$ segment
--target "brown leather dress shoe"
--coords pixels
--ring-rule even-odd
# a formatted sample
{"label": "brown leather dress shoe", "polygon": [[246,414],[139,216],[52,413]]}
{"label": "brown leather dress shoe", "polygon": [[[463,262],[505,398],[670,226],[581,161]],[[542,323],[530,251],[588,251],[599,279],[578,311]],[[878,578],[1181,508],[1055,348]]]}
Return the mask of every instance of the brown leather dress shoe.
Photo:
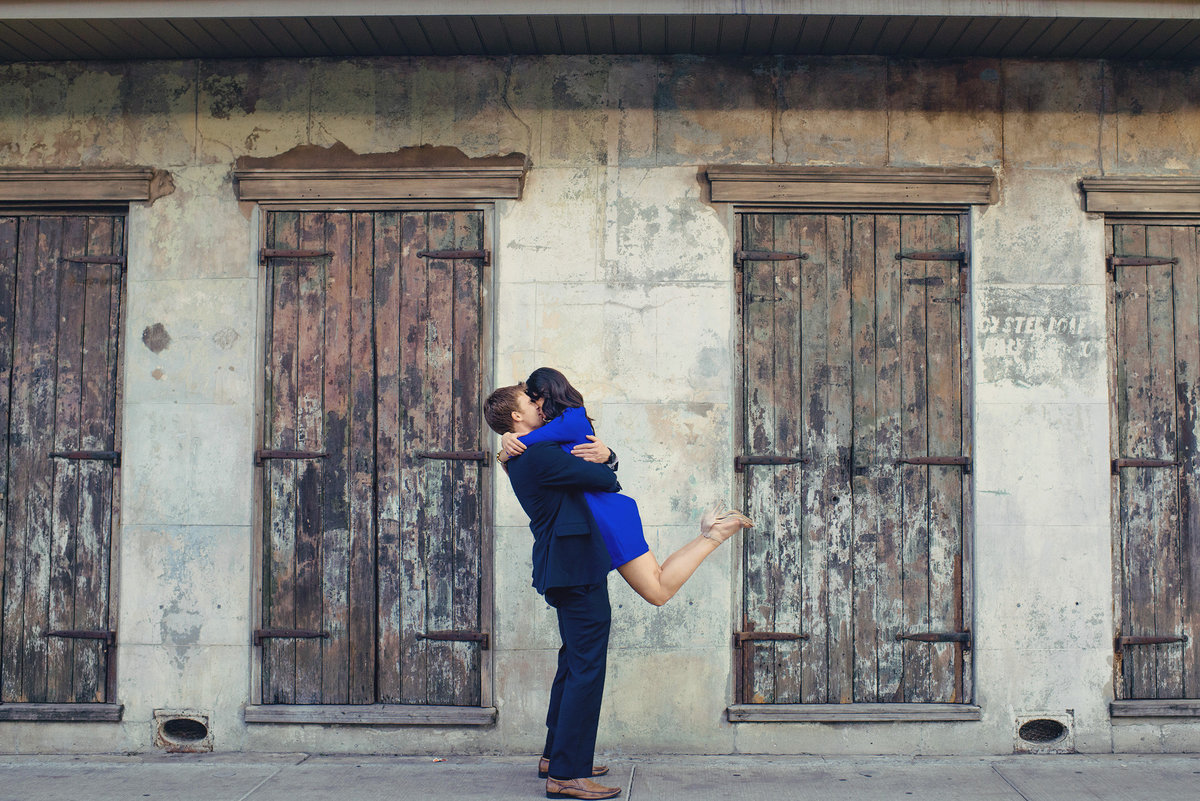
{"label": "brown leather dress shoe", "polygon": [[622,792],[620,788],[602,786],[588,778],[564,779],[549,777],[546,784],[546,797],[552,799],[585,799],[589,800],[614,798]]}
{"label": "brown leather dress shoe", "polygon": [[[544,756],[539,759],[538,770],[538,778],[549,778],[549,759]],[[592,771],[592,777],[603,776],[609,772],[609,767],[602,765],[594,765]]]}

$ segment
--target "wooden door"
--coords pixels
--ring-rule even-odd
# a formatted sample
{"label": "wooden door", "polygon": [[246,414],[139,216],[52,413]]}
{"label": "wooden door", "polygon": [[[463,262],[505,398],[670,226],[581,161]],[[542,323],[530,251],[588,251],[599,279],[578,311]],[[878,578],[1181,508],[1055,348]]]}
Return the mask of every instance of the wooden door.
{"label": "wooden door", "polygon": [[1198,229],[1197,225],[1109,224],[1109,267],[1113,282],[1115,379],[1114,559],[1119,581],[1115,669],[1118,699],[1200,698],[1200,650],[1194,640],[1200,615],[1200,459],[1197,448],[1200,371]]}
{"label": "wooden door", "polygon": [[0,428],[6,433],[0,447],[0,545],[3,549],[3,617],[0,632],[0,702],[83,703],[111,701],[110,653],[115,641],[109,603],[112,530],[117,511],[113,469],[119,464],[117,413],[120,315],[124,253],[124,217],[115,215],[0,217],[0,389],[10,401],[0,406]]}
{"label": "wooden door", "polygon": [[481,308],[483,288],[482,212],[270,212],[266,255],[269,268],[264,445],[258,459],[264,466],[263,651],[262,696],[264,703],[353,704],[382,703],[478,705],[481,699],[482,589],[481,503]]}
{"label": "wooden door", "polygon": [[967,283],[962,218],[956,215],[817,214],[752,213],[740,215],[740,243],[744,421],[742,452],[737,467],[744,477],[745,507],[757,522],[744,539],[742,629],[735,637],[742,703],[964,702],[971,699],[965,583],[964,535],[969,517],[969,419],[964,402],[968,378],[962,311]]}

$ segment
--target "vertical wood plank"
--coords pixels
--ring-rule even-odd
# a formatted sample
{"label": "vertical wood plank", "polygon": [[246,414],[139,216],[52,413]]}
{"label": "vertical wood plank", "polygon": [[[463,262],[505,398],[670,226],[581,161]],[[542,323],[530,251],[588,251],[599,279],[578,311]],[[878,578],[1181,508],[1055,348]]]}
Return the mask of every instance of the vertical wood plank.
{"label": "vertical wood plank", "polygon": [[324,305],[323,440],[321,448],[329,454],[322,464],[323,477],[320,531],[320,590],[323,607],[321,627],[330,634],[321,644],[321,703],[349,704],[350,638],[351,615],[350,598],[350,540],[351,536],[349,466],[352,457],[349,440],[352,360],[351,343],[353,242],[350,213],[326,213],[323,220],[323,247],[333,255],[326,262]]}
{"label": "vertical wood plank", "polygon": [[[297,443],[300,450],[324,451],[324,419],[325,319],[324,319],[327,259],[300,259],[298,266],[298,295],[299,317],[297,363]],[[322,558],[321,512],[326,458],[301,461],[297,486],[296,535],[296,619],[298,629],[322,630],[324,597],[321,572]],[[320,703],[323,639],[306,638],[296,641],[296,703]],[[300,249],[325,251],[325,214],[305,212],[300,214]]]}
{"label": "vertical wood plank", "polygon": [[[117,450],[117,380],[123,271],[119,265],[87,265],[84,323],[83,384],[80,447],[86,450]],[[112,531],[114,516],[114,468],[105,462],[82,462],[79,466],[81,477],[79,528],[76,540],[76,580],[74,589],[75,627],[87,630],[111,629],[109,611]],[[106,701],[108,650],[98,641],[75,640],[73,697],[76,702]],[[93,216],[88,218],[87,254],[124,256],[124,217]]]}
{"label": "vertical wood plank", "polygon": [[[18,222],[17,217],[0,217],[0,392],[9,393],[12,377],[14,340],[16,321]],[[0,440],[0,598],[4,597],[9,580],[8,572],[7,547],[10,531],[10,519],[7,499],[12,495],[14,487],[10,485],[11,472],[9,467],[10,425],[11,408],[8,402],[0,405],[0,430],[4,435]],[[7,683],[10,679],[4,641],[4,631],[0,629],[0,699],[7,700]],[[4,607],[0,603],[0,625],[8,620]]]}
{"label": "vertical wood plank", "polygon": [[878,478],[876,443],[878,427],[878,408],[876,402],[877,347],[876,326],[875,220],[873,215],[862,214],[851,217],[850,238],[852,365],[851,379],[853,391],[852,447],[850,474],[853,515],[852,565],[853,575],[852,611],[853,649],[852,702],[870,703],[879,701],[878,689],[877,553],[879,530],[879,500],[874,491]]}
{"label": "vertical wood plank", "polygon": [[[927,397],[928,387],[927,364],[928,343],[926,314],[927,294],[925,284],[927,262],[904,258],[901,263],[901,352],[902,452],[905,457],[928,456]],[[929,556],[928,485],[929,467],[917,465],[900,465],[902,493],[902,544],[904,624],[908,632],[929,631]],[[925,702],[931,700],[929,684],[929,645],[906,640],[903,644],[904,662],[904,701]],[[924,215],[906,215],[901,218],[901,251],[932,250]]]}
{"label": "vertical wood plank", "polygon": [[875,255],[876,287],[876,424],[874,497],[879,509],[876,548],[876,593],[878,702],[900,702],[904,700],[904,676],[903,647],[895,638],[905,630],[903,595],[903,565],[901,557],[904,511],[900,471],[895,466],[902,453],[901,287],[902,263],[894,257],[901,249],[901,217],[892,215],[878,215],[876,219]]}
{"label": "vertical wood plank", "polygon": [[[931,455],[957,456],[963,453],[961,377],[959,263],[938,260],[927,264],[927,275],[940,281],[927,286],[928,353],[927,358],[928,392],[928,436]],[[962,615],[963,470],[957,467],[929,467],[929,581],[930,627],[936,631],[964,631]],[[961,646],[949,643],[930,644],[930,699],[937,702],[957,703],[965,701],[962,692]],[[950,215],[930,215],[927,219],[928,240],[935,251],[959,250],[958,216]]]}
{"label": "vertical wood plank", "polygon": [[376,390],[374,374],[373,264],[375,253],[375,214],[360,212],[352,216],[353,255],[349,312],[350,342],[350,413],[348,451],[349,469],[349,633],[348,703],[372,704],[376,697],[375,667],[376,661],[376,551],[374,505]]}
{"label": "vertical wood plank", "polygon": [[[266,429],[266,448],[297,449],[297,378],[299,307],[298,266],[293,260],[280,260],[267,265],[269,286],[267,332]],[[296,590],[296,493],[297,463],[290,460],[270,460],[263,467],[267,492],[265,507],[267,540],[264,556],[264,590],[263,617],[266,627],[296,628],[295,594]],[[263,681],[262,696],[264,703],[295,703],[296,642],[288,639],[267,639],[263,645]],[[299,249],[299,214],[295,212],[274,212],[270,214],[268,248]]]}
{"label": "vertical wood plank", "polygon": [[[56,339],[55,373],[49,378],[53,385],[52,451],[81,450],[80,435],[83,386],[84,328],[86,264],[62,260],[56,267],[59,294]],[[52,524],[47,534],[50,543],[49,592],[47,600],[47,630],[75,629],[74,590],[76,563],[76,536],[87,521],[80,520],[81,490],[81,462],[50,459],[46,456],[52,475],[52,497],[41,499],[51,505]],[[60,638],[47,638],[47,701],[60,702],[72,701],[74,640]],[[86,217],[62,217],[62,257],[86,255],[87,247]]]}
{"label": "vertical wood plank", "polygon": [[[1150,392],[1151,371],[1148,267],[1131,265],[1117,267],[1118,453],[1130,458],[1158,458],[1152,451]],[[1153,488],[1150,470],[1125,467],[1120,474],[1122,519],[1123,633],[1139,635],[1154,631],[1153,597],[1152,506],[1150,499]],[[1149,648],[1126,648],[1123,657],[1126,698],[1151,698],[1156,684],[1154,655]],[[1118,255],[1145,255],[1145,225],[1114,225],[1114,252]]]}
{"label": "vertical wood plank", "polygon": [[1200,241],[1200,225],[1184,228],[1175,239],[1175,255],[1180,259],[1174,274],[1176,302],[1175,326],[1176,394],[1178,433],[1177,443],[1180,504],[1180,553],[1182,581],[1182,631],[1188,633],[1189,639],[1182,649],[1182,697],[1193,698],[1200,697],[1200,644],[1195,633],[1200,631],[1200,449],[1196,446],[1200,438]]}
{"label": "vertical wood plank", "polygon": [[[748,262],[743,263],[744,435],[744,450],[754,454],[774,453],[776,449],[775,349],[782,341],[775,331],[776,262]],[[776,535],[781,522],[775,506],[780,497],[775,488],[775,478],[768,467],[747,467],[745,471],[746,509],[757,524],[743,533],[743,631],[775,631],[775,587],[779,580],[780,567],[776,549]],[[775,648],[771,642],[746,642],[741,650],[743,700],[748,703],[775,703]],[[774,250],[774,225],[772,215],[748,214],[742,216],[742,237],[746,250]],[[794,294],[798,291],[787,280],[781,290]],[[790,339],[783,337],[782,343],[785,348]]]}
{"label": "vertical wood plank", "polygon": [[408,277],[404,270],[411,267],[416,248],[407,240],[403,242],[405,261],[402,265],[402,214],[382,211],[374,216],[373,295],[377,406],[377,427],[375,453],[377,495],[376,514],[378,605],[378,700],[383,703],[398,703],[405,700],[402,677],[413,669],[414,632],[405,629],[402,606],[408,599],[408,583],[402,537],[411,533],[401,527],[409,505],[404,494],[411,470],[407,468],[409,444],[403,424],[402,383],[413,369],[410,336],[415,335],[416,320],[403,318],[412,313],[414,307],[402,308],[402,301],[412,301],[404,287]]}
{"label": "vertical wood plank", "polygon": [[[829,446],[831,424],[829,406],[829,290],[827,278],[829,267],[829,248],[825,215],[801,215],[801,249],[811,254],[801,271],[801,347],[800,392],[796,394],[801,405],[804,450],[810,459],[802,493],[802,564],[803,589],[800,606],[803,629],[810,637],[805,644],[800,701],[806,703],[823,703],[828,701],[829,650],[829,566],[828,473],[839,468]],[[790,594],[784,593],[779,600],[782,605]]]}
{"label": "vertical wood plank", "polygon": [[[1161,460],[1176,459],[1176,353],[1174,269],[1171,265],[1153,265],[1147,269],[1150,349],[1151,360],[1150,401],[1152,449]],[[1175,469],[1153,469],[1149,478],[1153,487],[1152,546],[1153,558],[1155,633],[1162,636],[1179,636],[1182,623],[1182,595],[1179,532],[1179,479]],[[1149,648],[1155,662],[1156,680],[1154,690],[1156,698],[1182,698],[1182,645],[1164,644]],[[1182,231],[1178,226],[1147,226],[1147,253],[1158,256],[1173,256]]]}
{"label": "vertical wood plank", "polygon": [[400,265],[403,287],[399,318],[401,340],[404,344],[398,412],[404,450],[400,501],[401,515],[400,538],[400,634],[402,642],[401,698],[404,703],[427,703],[430,667],[426,642],[417,640],[417,635],[426,631],[428,616],[426,577],[427,539],[434,536],[423,497],[429,474],[412,453],[426,447],[429,426],[425,382],[430,321],[428,294],[427,260],[416,256],[418,252],[431,246],[427,213],[413,212],[402,215]]}
{"label": "vertical wood plank", "polygon": [[[472,259],[453,262],[453,364],[452,395],[454,424],[452,446],[454,450],[477,450],[483,448],[481,396],[480,354],[481,261]],[[480,630],[481,586],[482,573],[481,550],[482,489],[479,462],[450,462],[455,479],[448,498],[455,519],[452,629],[457,630]],[[481,697],[481,648],[477,643],[463,642],[455,645],[452,652],[455,659],[452,672],[455,680],[454,703],[458,705],[479,705]],[[454,214],[455,249],[472,250],[483,248],[483,212],[469,211]]]}
{"label": "vertical wood plank", "polygon": [[828,468],[825,474],[823,493],[825,499],[828,531],[828,680],[827,703],[849,703],[853,701],[854,650],[852,623],[854,614],[853,518],[851,500],[850,467],[853,417],[852,380],[853,341],[851,297],[852,263],[849,257],[851,229],[850,218],[844,215],[827,215],[827,229],[828,373],[826,441],[822,449],[826,452]]}
{"label": "vertical wood plank", "polygon": [[[421,433],[424,448],[442,450],[453,435],[454,411],[453,361],[454,357],[453,327],[454,313],[453,261],[441,259],[427,259],[428,334],[426,339],[424,379],[420,394],[427,411],[426,427]],[[421,498],[427,534],[423,565],[427,608],[425,624],[430,630],[452,630],[454,617],[455,522],[452,504],[456,485],[453,462],[421,459]],[[460,677],[456,675],[455,649],[463,646],[452,642],[428,641],[428,703],[453,704]],[[450,212],[431,212],[428,216],[429,248],[439,250],[453,250],[455,242],[454,214]]]}

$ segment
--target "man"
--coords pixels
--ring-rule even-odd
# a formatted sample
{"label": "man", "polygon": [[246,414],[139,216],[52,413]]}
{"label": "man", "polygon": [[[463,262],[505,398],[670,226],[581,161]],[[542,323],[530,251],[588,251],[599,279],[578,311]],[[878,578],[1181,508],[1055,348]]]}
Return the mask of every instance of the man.
{"label": "man", "polygon": [[[581,492],[620,490],[614,471],[569,454],[553,443],[532,444],[519,458],[509,461],[506,467],[515,495],[529,518],[533,536],[533,586],[557,612],[561,641],[557,672],[552,686],[547,717],[547,740],[539,770],[545,767],[547,798],[606,799],[620,795],[620,788],[598,785],[591,777],[607,774],[607,768],[592,765],[603,691],[611,616],[607,586],[610,557]],[[540,413],[520,384],[495,390],[484,403],[484,415],[490,427],[498,433],[525,434],[543,425]]]}

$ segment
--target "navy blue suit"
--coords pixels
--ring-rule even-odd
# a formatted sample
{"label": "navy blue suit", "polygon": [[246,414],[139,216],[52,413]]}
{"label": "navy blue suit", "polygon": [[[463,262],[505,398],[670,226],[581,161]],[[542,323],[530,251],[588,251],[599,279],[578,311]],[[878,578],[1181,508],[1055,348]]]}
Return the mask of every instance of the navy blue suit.
{"label": "navy blue suit", "polygon": [[519,457],[508,462],[508,474],[515,494],[529,518],[533,539],[533,585],[556,611],[562,642],[547,715],[547,739],[543,754],[550,759],[550,775],[556,778],[590,778],[603,691],[611,614],[606,581],[611,559],[582,493],[586,491],[619,491],[615,473],[603,465],[590,463],[566,453],[557,445],[549,442],[532,445]]}

